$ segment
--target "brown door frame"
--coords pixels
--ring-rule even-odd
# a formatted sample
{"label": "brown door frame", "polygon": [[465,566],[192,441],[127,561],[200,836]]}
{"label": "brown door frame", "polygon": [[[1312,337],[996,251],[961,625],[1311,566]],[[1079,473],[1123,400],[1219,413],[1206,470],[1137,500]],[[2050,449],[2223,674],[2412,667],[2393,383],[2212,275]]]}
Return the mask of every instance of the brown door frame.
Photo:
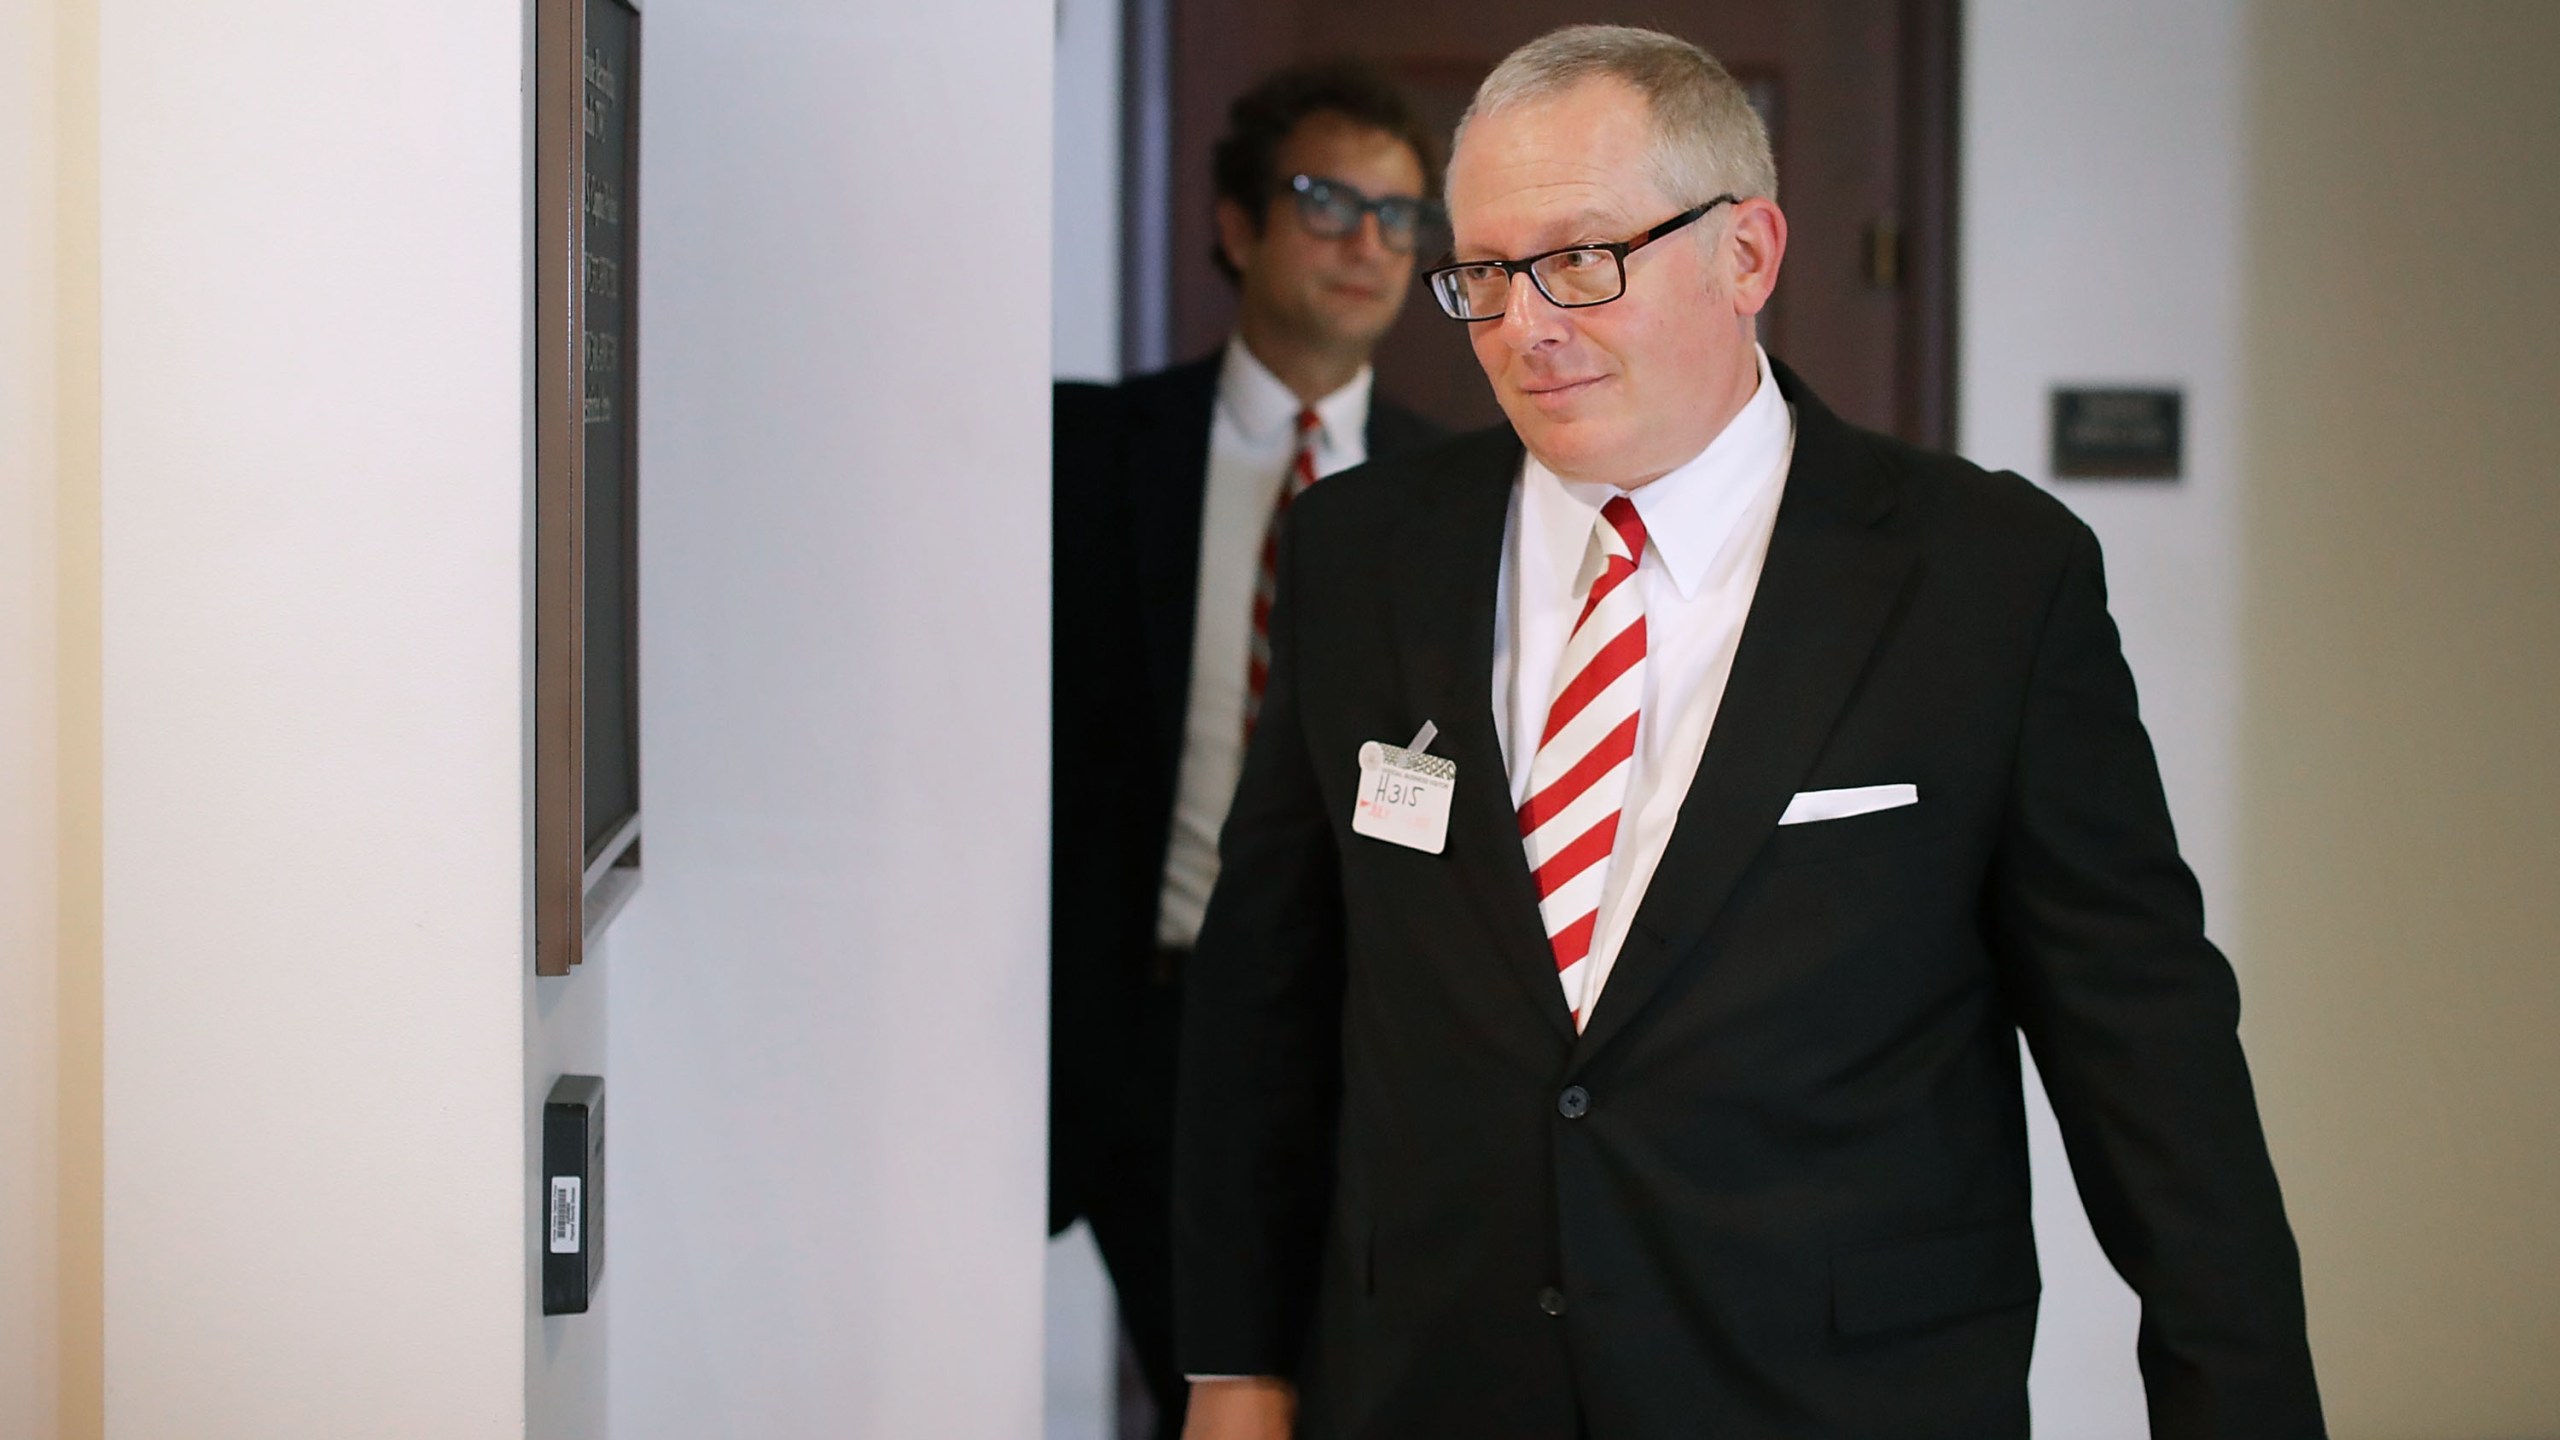
{"label": "brown door frame", "polygon": [[1898,331],[1896,432],[1904,439],[1937,451],[1956,449],[1956,375],[1962,26],[1961,0],[1902,0],[1902,132],[1907,141],[1900,187],[1904,204],[1902,318]]}

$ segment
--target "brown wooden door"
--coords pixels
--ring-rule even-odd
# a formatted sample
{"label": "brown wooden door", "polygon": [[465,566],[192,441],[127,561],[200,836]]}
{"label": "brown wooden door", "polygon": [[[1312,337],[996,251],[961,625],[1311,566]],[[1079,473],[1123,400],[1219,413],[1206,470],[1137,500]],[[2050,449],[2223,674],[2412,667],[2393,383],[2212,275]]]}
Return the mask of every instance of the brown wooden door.
{"label": "brown wooden door", "polygon": [[[1955,0],[1645,0],[1606,11],[1564,0],[1168,0],[1168,238],[1170,263],[1169,352],[1176,359],[1205,353],[1223,341],[1232,323],[1233,294],[1213,268],[1209,155],[1229,101],[1265,70],[1296,60],[1351,53],[1380,63],[1405,86],[1425,116],[1447,134],[1482,76],[1511,48],[1557,25],[1595,19],[1650,26],[1699,42],[1735,72],[1770,120],[1790,238],[1776,302],[1763,323],[1763,341],[1849,420],[1944,448],[1951,430]],[[1381,391],[1454,426],[1473,428],[1501,418],[1459,326],[1441,316],[1417,284],[1405,315],[1377,354]]]}

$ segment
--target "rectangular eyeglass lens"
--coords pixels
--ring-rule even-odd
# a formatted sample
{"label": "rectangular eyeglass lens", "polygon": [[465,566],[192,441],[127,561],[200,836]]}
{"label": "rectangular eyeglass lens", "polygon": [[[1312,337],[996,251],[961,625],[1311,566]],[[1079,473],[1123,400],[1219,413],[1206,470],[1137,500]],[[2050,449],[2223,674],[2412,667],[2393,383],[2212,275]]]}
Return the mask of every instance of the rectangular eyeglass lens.
{"label": "rectangular eyeglass lens", "polygon": [[1469,315],[1489,315],[1501,312],[1507,303],[1510,275],[1498,266],[1479,266],[1459,271],[1455,277],[1456,285]]}
{"label": "rectangular eyeglass lens", "polygon": [[1604,250],[1572,250],[1547,257],[1538,263],[1537,276],[1544,288],[1560,305],[1596,304],[1616,297],[1620,283],[1620,272],[1614,255]]}

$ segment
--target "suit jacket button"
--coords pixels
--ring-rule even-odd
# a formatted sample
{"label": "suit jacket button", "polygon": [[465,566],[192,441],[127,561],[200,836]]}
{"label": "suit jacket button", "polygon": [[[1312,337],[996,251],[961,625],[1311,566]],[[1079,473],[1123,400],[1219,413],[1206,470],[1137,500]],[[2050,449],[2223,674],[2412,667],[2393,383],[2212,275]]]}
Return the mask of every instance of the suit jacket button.
{"label": "suit jacket button", "polygon": [[1545,1315],[1560,1317],[1565,1313],[1565,1298],[1560,1289],[1552,1286],[1540,1288],[1536,1298],[1538,1307]]}
{"label": "suit jacket button", "polygon": [[1579,1119],[1587,1113],[1590,1107],[1590,1097],[1588,1091],[1577,1084],[1562,1091],[1557,1102],[1558,1113],[1566,1119]]}

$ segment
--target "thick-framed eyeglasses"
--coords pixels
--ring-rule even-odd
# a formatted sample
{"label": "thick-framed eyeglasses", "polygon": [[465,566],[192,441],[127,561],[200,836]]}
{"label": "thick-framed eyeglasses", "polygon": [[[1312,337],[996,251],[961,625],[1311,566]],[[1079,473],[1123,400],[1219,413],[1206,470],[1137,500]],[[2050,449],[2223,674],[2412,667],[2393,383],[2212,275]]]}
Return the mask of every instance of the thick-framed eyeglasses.
{"label": "thick-framed eyeglasses", "polygon": [[1438,203],[1420,197],[1394,195],[1372,198],[1348,183],[1324,177],[1299,174],[1292,177],[1287,188],[1294,199],[1301,226],[1313,235],[1328,239],[1348,238],[1359,230],[1364,215],[1376,215],[1380,240],[1388,250],[1401,254],[1411,254],[1424,227],[1443,223],[1443,212]]}
{"label": "thick-framed eyeglasses", "polygon": [[1614,302],[1626,292],[1625,261],[1628,255],[1689,225],[1723,204],[1735,203],[1739,197],[1729,193],[1686,210],[1623,242],[1573,245],[1522,259],[1469,261],[1437,267],[1426,275],[1432,292],[1446,315],[1469,323],[1499,319],[1508,307],[1512,278],[1525,272],[1541,295],[1558,308],[1582,308]]}

